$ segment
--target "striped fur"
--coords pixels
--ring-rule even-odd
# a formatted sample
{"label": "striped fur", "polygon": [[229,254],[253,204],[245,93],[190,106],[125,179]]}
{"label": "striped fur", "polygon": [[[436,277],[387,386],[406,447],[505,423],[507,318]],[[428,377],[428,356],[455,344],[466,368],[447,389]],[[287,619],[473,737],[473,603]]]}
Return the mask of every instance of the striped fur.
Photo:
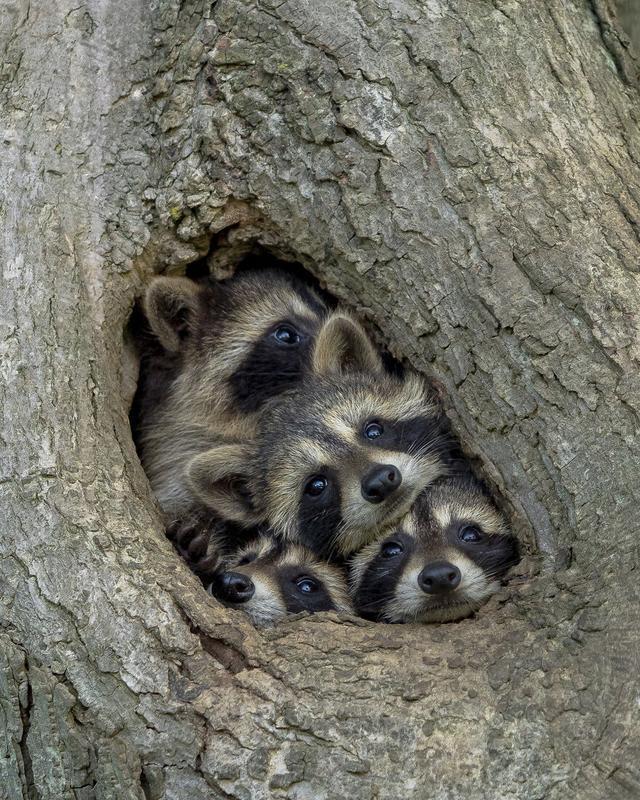
{"label": "striped fur", "polygon": [[[276,270],[245,271],[226,281],[217,282],[210,279],[197,283],[185,278],[156,278],[144,297],[148,324],[141,355],[141,377],[131,417],[137,446],[152,488],[169,519],[190,513],[195,500],[185,474],[186,464],[207,448],[225,441],[252,442],[259,417],[266,402],[295,385],[309,365],[312,343],[328,312],[324,302],[302,282]],[[283,330],[298,339],[291,344],[280,340]]]}
{"label": "striped fur", "polygon": [[[309,549],[293,544],[284,544],[268,536],[259,536],[223,561],[223,569],[209,582],[208,591],[230,607],[239,609],[248,614],[254,624],[261,626],[274,624],[288,615],[305,611],[312,613],[319,610],[331,610],[347,613],[353,612],[343,571],[320,560]],[[253,585],[253,595],[242,602],[232,602],[225,598],[222,588],[224,577],[231,574],[247,576]]]}
{"label": "striped fur", "polygon": [[[299,385],[283,395],[265,411],[258,427],[255,447],[236,447],[236,453],[215,446],[192,463],[190,470],[194,491],[206,502],[237,521],[244,518],[248,525],[264,521],[283,539],[304,544],[326,559],[340,558],[353,553],[407,513],[420,491],[446,472],[452,446],[447,425],[430,390],[418,374],[409,372],[400,377],[387,373],[368,342],[363,341],[355,324],[341,319],[334,324],[328,322],[318,334],[313,357],[314,370]],[[365,497],[365,485],[372,470],[396,476],[397,487],[381,501],[372,502]],[[238,464],[245,459],[241,491],[234,491],[227,480],[236,467],[225,476],[225,462]],[[309,494],[309,484],[317,477],[327,485],[316,497]],[[370,439],[372,424],[381,433]]]}
{"label": "striped fur", "polygon": [[[479,608],[500,587],[500,580],[511,566],[519,561],[518,541],[509,533],[504,519],[495,507],[479,482],[467,476],[442,478],[422,493],[409,513],[394,530],[386,531],[355,555],[350,562],[350,592],[357,612],[366,618],[388,622],[441,622],[461,619]],[[460,583],[437,594],[424,589],[425,569],[442,564],[451,566]],[[471,538],[477,537],[477,541],[464,541],[465,536]]]}

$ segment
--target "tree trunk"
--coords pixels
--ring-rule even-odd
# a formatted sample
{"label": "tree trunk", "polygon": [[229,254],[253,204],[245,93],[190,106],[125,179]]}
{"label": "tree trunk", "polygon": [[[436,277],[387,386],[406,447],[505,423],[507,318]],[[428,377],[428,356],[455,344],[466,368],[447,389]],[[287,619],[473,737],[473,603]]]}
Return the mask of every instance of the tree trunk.
{"label": "tree trunk", "polygon": [[[3,419],[0,468],[0,798],[102,799],[173,798],[452,798],[628,798],[640,796],[638,690],[640,599],[638,586],[640,355],[639,325],[640,151],[637,63],[617,38],[606,2],[557,0],[221,1],[64,0],[47,5],[8,0],[0,17],[2,63],[0,360]],[[526,573],[474,619],[448,625],[384,626],[319,614],[261,632],[210,600],[170,548],[133,447],[127,417],[132,381],[122,334],[135,298],[153,271],[179,272],[201,257],[217,272],[255,246],[300,262],[369,321],[392,351],[441,383],[455,428],[531,550]]]}

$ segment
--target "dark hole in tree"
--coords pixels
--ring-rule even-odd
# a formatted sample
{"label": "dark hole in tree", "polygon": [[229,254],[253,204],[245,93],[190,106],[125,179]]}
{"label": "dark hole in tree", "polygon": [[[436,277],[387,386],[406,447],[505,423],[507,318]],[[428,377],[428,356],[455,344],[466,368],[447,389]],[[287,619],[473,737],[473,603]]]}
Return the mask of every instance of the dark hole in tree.
{"label": "dark hole in tree", "polygon": [[[255,247],[251,252],[238,260],[233,271],[233,277],[243,272],[264,269],[275,269],[300,279],[321,296],[329,308],[334,308],[339,302],[322,287],[318,279],[299,262],[283,260],[261,247]],[[131,316],[128,328],[131,336],[135,342],[148,346],[150,341],[154,339],[139,301],[136,305]],[[385,367],[389,372],[401,377],[406,371],[405,365],[389,353],[380,343],[381,337],[370,321],[359,317],[380,349]],[[190,263],[186,267],[183,274],[197,283],[216,279],[210,272],[210,252],[206,256]],[[456,440],[452,450],[452,459],[466,462],[472,474],[484,480],[482,465],[478,459],[466,452]],[[129,414],[134,441],[138,448],[138,434],[140,417],[145,410],[139,405],[137,393]],[[489,487],[492,495],[500,509],[505,512],[505,504],[493,487]],[[168,368],[171,369],[170,357]],[[222,281],[230,279],[225,276]]]}

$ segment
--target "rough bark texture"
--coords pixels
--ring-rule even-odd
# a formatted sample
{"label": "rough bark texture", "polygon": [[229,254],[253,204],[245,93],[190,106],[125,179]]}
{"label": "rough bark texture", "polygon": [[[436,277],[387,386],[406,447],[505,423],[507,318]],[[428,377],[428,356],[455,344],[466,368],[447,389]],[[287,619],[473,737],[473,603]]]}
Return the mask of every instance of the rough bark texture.
{"label": "rough bark texture", "polygon": [[614,23],[614,27],[617,31],[617,35],[627,50],[632,49],[636,55],[640,52],[640,0],[615,0],[613,7],[617,21]]}
{"label": "rough bark texture", "polygon": [[[1,160],[0,404],[3,410],[0,470],[0,798],[137,798],[452,798],[632,798],[640,795],[638,513],[640,147],[636,67],[630,50],[616,48],[606,2],[580,0],[376,0],[221,0],[216,4],[134,0],[62,0],[51,5],[9,0],[0,17],[2,123]],[[338,297],[355,306],[396,353],[443,384],[456,430],[510,511],[515,530],[540,557],[541,574],[517,581],[474,620],[446,626],[384,626],[323,616],[299,619],[262,633],[208,599],[166,542],[128,431],[123,330],[135,297],[152,271],[176,271],[205,254],[212,269],[222,270],[254,243],[307,265]]]}

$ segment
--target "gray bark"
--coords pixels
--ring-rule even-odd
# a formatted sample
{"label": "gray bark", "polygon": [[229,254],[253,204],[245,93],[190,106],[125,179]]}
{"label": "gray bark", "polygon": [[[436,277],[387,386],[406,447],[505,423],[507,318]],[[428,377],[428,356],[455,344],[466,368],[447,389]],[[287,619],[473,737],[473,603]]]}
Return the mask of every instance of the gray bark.
{"label": "gray bark", "polygon": [[621,43],[627,50],[631,48],[637,54],[640,50],[640,0],[616,0],[613,4],[613,8],[617,22],[614,25],[614,29]]}
{"label": "gray bark", "polygon": [[[617,48],[605,3],[561,0],[394,0],[338,2],[221,0],[217,3],[78,0],[39,5],[12,0],[0,16],[2,127],[0,342],[2,428],[0,462],[0,798],[327,798],[627,798],[640,796],[638,505],[640,149],[636,68],[631,51]],[[307,266],[340,298],[354,306],[393,351],[441,383],[456,431],[497,493],[531,554],[521,577],[475,619],[444,626],[383,626],[320,615],[261,632],[209,599],[171,550],[133,448],[127,418],[131,379],[122,333],[135,297],[153,271],[177,272],[208,251],[211,270],[223,271],[255,243]]]}

